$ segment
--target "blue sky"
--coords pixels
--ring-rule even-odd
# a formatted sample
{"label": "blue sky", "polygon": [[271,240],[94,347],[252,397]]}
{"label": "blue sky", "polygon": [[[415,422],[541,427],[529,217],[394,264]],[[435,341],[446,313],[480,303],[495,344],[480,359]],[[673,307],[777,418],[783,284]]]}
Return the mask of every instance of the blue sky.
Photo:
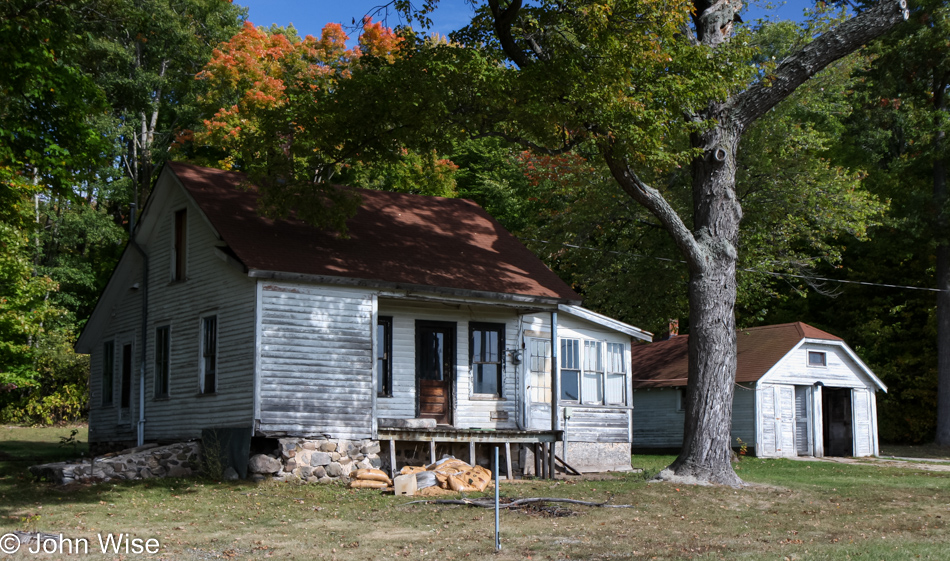
{"label": "blue sky", "polygon": [[[249,20],[259,26],[269,26],[275,23],[281,26],[293,24],[301,35],[317,35],[327,22],[338,22],[348,26],[353,20],[360,21],[364,15],[388,0],[235,0],[239,4],[249,8]],[[789,0],[785,2],[771,2],[777,7],[767,10],[765,1],[757,1],[748,3],[742,14],[745,22],[767,16],[773,19],[802,19],[804,9],[814,5],[814,0]],[[464,0],[441,0],[440,7],[432,16],[435,31],[444,34],[464,26],[471,17],[472,11],[469,3]],[[402,23],[397,13],[391,11],[387,25],[394,26]],[[356,35],[348,29],[349,35]]]}

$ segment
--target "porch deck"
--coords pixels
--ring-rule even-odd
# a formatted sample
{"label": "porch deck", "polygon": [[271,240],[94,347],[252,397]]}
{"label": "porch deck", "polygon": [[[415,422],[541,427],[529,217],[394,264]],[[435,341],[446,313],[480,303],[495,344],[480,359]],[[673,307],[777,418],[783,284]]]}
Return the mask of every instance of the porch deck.
{"label": "porch deck", "polygon": [[488,430],[484,429],[464,429],[441,425],[433,429],[397,428],[378,428],[378,440],[389,442],[391,476],[396,476],[395,442],[429,442],[430,464],[436,461],[436,444],[469,444],[469,464],[475,464],[475,444],[503,444],[505,449],[506,467],[506,475],[510,480],[514,477],[511,459],[511,443],[533,446],[535,462],[535,472],[545,478],[550,479],[555,477],[555,448],[553,444],[562,439],[562,431],[517,430],[505,429]]}

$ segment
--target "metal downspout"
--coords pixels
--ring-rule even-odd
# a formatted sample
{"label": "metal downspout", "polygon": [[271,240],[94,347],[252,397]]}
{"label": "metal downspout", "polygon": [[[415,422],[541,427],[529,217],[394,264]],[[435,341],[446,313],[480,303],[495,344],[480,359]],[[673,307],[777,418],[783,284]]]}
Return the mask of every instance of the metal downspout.
{"label": "metal downspout", "polygon": [[137,425],[137,446],[142,446],[144,442],[145,414],[145,397],[147,333],[148,319],[148,288],[149,266],[148,256],[144,250],[135,240],[135,232],[137,208],[136,203],[130,203],[130,231],[129,240],[132,246],[136,249],[143,259],[142,306],[142,322],[141,329],[142,335],[140,353],[141,358],[140,365],[139,396],[139,419]]}

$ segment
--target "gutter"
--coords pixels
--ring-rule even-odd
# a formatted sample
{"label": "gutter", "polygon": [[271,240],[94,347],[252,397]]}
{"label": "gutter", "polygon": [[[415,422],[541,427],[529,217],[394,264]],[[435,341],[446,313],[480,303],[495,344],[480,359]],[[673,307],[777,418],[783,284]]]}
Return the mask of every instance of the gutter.
{"label": "gutter", "polygon": [[145,397],[147,333],[148,321],[148,288],[149,264],[148,255],[135,239],[135,231],[137,207],[136,203],[130,203],[130,233],[129,242],[138,252],[143,260],[142,326],[142,339],[140,353],[141,358],[140,367],[139,394],[139,419],[137,425],[137,446],[142,446],[144,442],[145,414]]}

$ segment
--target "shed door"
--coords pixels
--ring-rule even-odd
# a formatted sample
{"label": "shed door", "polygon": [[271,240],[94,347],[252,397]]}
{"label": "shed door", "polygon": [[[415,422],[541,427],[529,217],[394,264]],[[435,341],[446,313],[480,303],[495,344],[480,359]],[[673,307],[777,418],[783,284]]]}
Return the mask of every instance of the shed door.
{"label": "shed door", "polygon": [[762,386],[757,390],[760,407],[760,415],[762,435],[760,443],[757,443],[756,450],[757,455],[763,457],[771,457],[776,455],[777,442],[776,441],[776,425],[775,388],[771,386]]}
{"label": "shed door", "polygon": [[430,322],[416,321],[416,359],[417,405],[418,416],[422,418],[434,418],[438,424],[451,424],[452,388],[455,379],[456,339],[456,324],[448,322]]}
{"label": "shed door", "polygon": [[869,400],[870,394],[867,390],[856,388],[852,390],[853,404],[854,430],[854,456],[868,456],[873,455],[873,449],[871,419],[870,405]]}
{"label": "shed door", "polygon": [[824,452],[826,456],[853,456],[852,408],[851,388],[826,388],[822,391],[823,403],[823,428]]}
{"label": "shed door", "polygon": [[778,411],[776,416],[777,424],[777,434],[780,446],[779,451],[781,456],[793,456],[797,455],[795,443],[795,419],[794,404],[795,392],[793,386],[784,386],[776,386],[778,400],[777,407]]}
{"label": "shed door", "polygon": [[552,351],[550,339],[528,338],[527,342],[528,365],[526,392],[526,424],[529,429],[538,430],[551,430],[551,381]]}
{"label": "shed door", "polygon": [[798,455],[812,455],[811,444],[809,437],[809,409],[808,404],[810,392],[810,388],[806,386],[795,386],[795,434],[796,450]]}

